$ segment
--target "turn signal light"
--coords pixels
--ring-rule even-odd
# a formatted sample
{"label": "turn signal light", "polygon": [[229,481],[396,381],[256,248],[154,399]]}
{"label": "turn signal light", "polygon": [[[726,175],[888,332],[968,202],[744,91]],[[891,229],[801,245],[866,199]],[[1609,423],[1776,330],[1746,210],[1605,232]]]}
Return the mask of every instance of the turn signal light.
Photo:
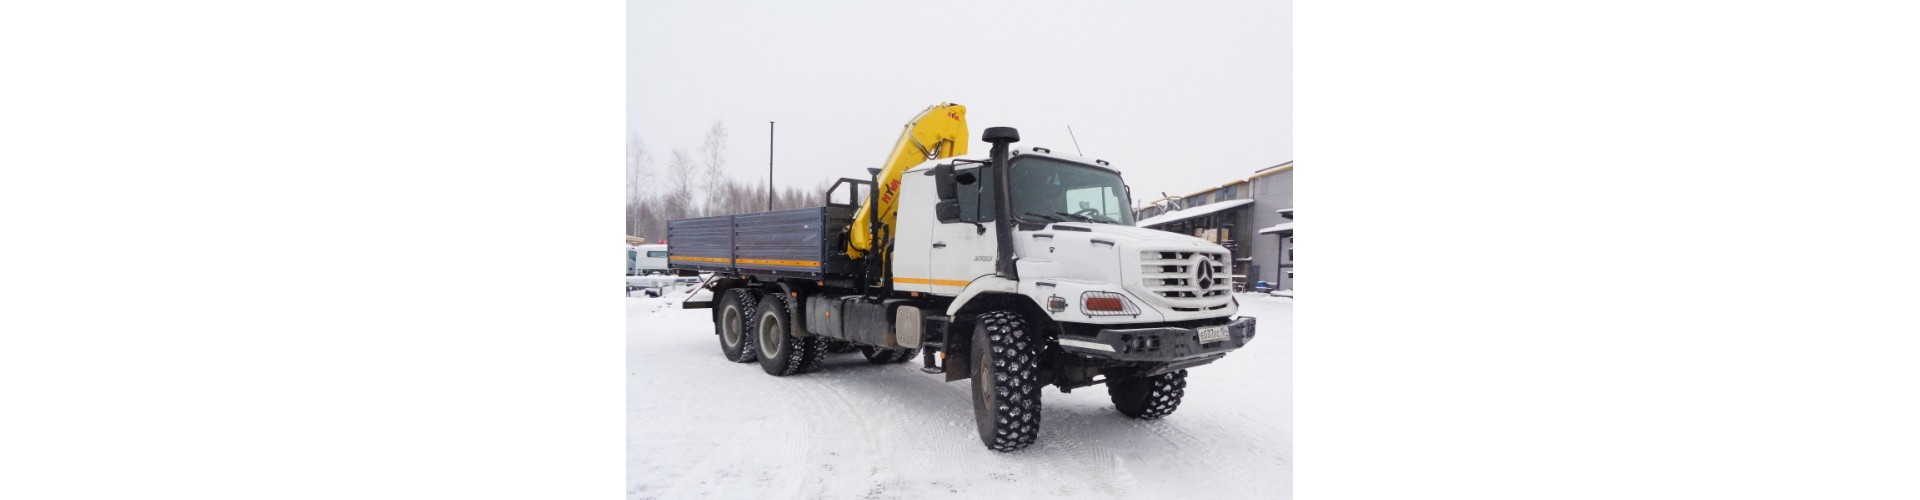
{"label": "turn signal light", "polygon": [[1139,315],[1139,310],[1126,297],[1114,292],[1091,291],[1083,293],[1081,303],[1083,313],[1093,316]]}

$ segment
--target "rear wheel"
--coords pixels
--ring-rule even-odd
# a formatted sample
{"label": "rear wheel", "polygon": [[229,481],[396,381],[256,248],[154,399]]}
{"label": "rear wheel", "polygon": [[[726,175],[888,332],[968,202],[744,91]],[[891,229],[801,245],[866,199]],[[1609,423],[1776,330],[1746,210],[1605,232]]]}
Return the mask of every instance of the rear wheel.
{"label": "rear wheel", "polygon": [[810,373],[820,370],[824,363],[824,359],[827,353],[827,339],[820,337],[809,336],[801,339],[804,353],[798,373]]}
{"label": "rear wheel", "polygon": [[1178,371],[1152,376],[1130,378],[1107,383],[1110,397],[1118,411],[1129,417],[1146,420],[1157,419],[1173,413],[1181,402],[1186,384],[1187,370]]}
{"label": "rear wheel", "polygon": [[769,294],[766,301],[758,309],[758,318],[753,327],[756,334],[754,338],[760,363],[764,371],[770,375],[783,376],[799,373],[804,365],[807,354],[805,344],[810,344],[812,339],[795,338],[791,333],[786,296],[782,294]]}
{"label": "rear wheel", "polygon": [[755,340],[752,333],[757,319],[756,312],[757,298],[751,290],[740,288],[727,290],[721,301],[718,317],[715,323],[716,333],[720,340],[723,355],[729,360],[740,363],[752,362],[756,359]]}
{"label": "rear wheel", "polygon": [[1010,311],[993,311],[979,316],[975,324],[971,348],[973,405],[978,433],[986,446],[996,451],[1015,451],[1031,445],[1037,436],[1041,418],[1041,394],[1037,383],[1040,347],[1032,325],[1018,313]]}
{"label": "rear wheel", "polygon": [[869,362],[873,364],[897,364],[912,359],[917,353],[917,349],[880,349],[868,346],[860,346],[859,349]]}

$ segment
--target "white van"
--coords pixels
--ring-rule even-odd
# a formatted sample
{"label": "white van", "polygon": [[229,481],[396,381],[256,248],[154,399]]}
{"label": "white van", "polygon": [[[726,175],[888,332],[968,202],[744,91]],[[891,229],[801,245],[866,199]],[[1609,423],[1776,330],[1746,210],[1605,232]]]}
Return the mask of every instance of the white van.
{"label": "white van", "polygon": [[629,275],[664,275],[669,274],[667,244],[646,244],[629,247]]}

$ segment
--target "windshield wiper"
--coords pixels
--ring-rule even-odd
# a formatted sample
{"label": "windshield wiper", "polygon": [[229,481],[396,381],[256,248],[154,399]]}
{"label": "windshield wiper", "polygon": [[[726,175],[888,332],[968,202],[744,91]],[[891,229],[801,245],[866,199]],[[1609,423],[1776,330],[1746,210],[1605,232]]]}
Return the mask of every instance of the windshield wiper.
{"label": "windshield wiper", "polygon": [[1090,217],[1071,213],[1061,212],[1054,212],[1055,214],[1064,215],[1069,217],[1073,217],[1087,222],[1097,222]]}
{"label": "windshield wiper", "polygon": [[1063,212],[1054,212],[1057,214],[1065,215],[1083,220],[1089,223],[1121,224],[1119,222],[1103,216],[1099,219],[1097,219],[1092,216],[1087,216]]}
{"label": "windshield wiper", "polygon": [[1042,214],[1031,212],[1026,212],[1023,214],[1038,217],[1055,222],[1065,222],[1067,220],[1056,217],[1050,215]]}

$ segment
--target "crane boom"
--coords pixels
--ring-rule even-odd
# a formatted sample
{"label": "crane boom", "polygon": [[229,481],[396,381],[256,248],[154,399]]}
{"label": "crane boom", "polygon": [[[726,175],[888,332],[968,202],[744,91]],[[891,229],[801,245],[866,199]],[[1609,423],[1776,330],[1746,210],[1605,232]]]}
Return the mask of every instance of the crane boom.
{"label": "crane boom", "polygon": [[[908,122],[888,157],[876,182],[878,193],[874,200],[862,205],[854,217],[845,253],[851,258],[859,258],[874,248],[878,229],[892,227],[895,222],[901,177],[907,169],[929,160],[953,157],[967,153],[968,130],[965,118],[965,107],[958,104],[942,103],[927,108]],[[877,218],[879,227],[871,226],[869,220]],[[871,217],[869,211],[877,210],[877,217]]]}

